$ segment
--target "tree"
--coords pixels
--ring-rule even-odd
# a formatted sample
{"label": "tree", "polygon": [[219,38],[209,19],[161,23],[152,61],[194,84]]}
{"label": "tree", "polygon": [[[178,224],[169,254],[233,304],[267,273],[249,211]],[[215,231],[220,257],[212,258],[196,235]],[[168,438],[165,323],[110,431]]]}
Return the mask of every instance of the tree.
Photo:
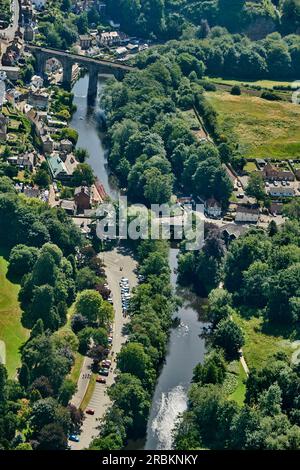
{"label": "tree", "polygon": [[148,416],[150,405],[150,399],[149,394],[139,379],[139,378],[129,373],[123,373],[115,383],[109,390],[109,395],[112,400],[114,400],[116,407],[123,411],[127,419],[123,421],[126,427],[126,436],[132,438],[137,437],[146,430]]}
{"label": "tree", "polygon": [[52,423],[47,425],[42,428],[38,435],[38,442],[39,440],[38,450],[66,450],[68,446],[67,438],[61,426],[55,423]]}
{"label": "tree", "polygon": [[31,271],[36,261],[38,256],[38,252],[37,248],[31,247],[21,244],[15,246],[11,251],[9,259],[9,263],[8,272],[9,276],[21,278],[25,274]]}
{"label": "tree", "polygon": [[77,160],[81,163],[84,163],[87,158],[89,158],[89,156],[88,151],[84,148],[77,148],[75,151],[75,156]]}
{"label": "tree", "polygon": [[123,347],[117,358],[117,364],[121,372],[125,372],[136,376],[142,380],[146,378],[151,368],[151,363],[149,358],[145,352],[144,348],[141,344],[132,342]]}
{"label": "tree", "polygon": [[220,351],[214,351],[205,358],[204,364],[199,363],[195,368],[193,372],[193,381],[200,385],[211,384],[222,384],[225,378],[226,370],[226,364],[223,353]]}
{"label": "tree", "polygon": [[97,277],[93,271],[88,267],[85,267],[79,270],[78,270],[76,278],[76,285],[78,290],[81,291],[87,289],[93,289],[95,286],[97,282]]}
{"label": "tree", "polygon": [[232,360],[238,358],[240,354],[239,352],[241,348],[244,344],[244,336],[242,331],[240,327],[234,322],[230,319],[223,319],[218,325],[214,333],[214,344],[224,349],[227,358]]}
{"label": "tree", "polygon": [[246,305],[253,307],[261,308],[265,306],[267,302],[268,296],[269,284],[269,280],[271,273],[268,264],[264,263],[260,261],[255,261],[243,274],[243,285],[241,291],[241,295]]}
{"label": "tree", "polygon": [[75,311],[77,314],[81,314],[86,318],[87,318],[89,322],[97,322],[99,318],[103,301],[100,295],[97,291],[91,290],[83,290],[78,296],[75,305]]}
{"label": "tree", "polygon": [[264,200],[266,196],[263,178],[261,174],[257,172],[252,172],[249,177],[248,185],[247,186],[246,190],[246,194],[251,197],[253,197],[257,199],[257,201],[262,201]]}
{"label": "tree", "polygon": [[211,291],[208,297],[209,313],[209,317],[212,322],[213,326],[216,326],[220,321],[224,319],[228,319],[231,313],[232,299],[232,295],[224,289],[218,288]]}
{"label": "tree", "polygon": [[61,9],[65,12],[66,12],[70,11],[71,7],[71,0],[63,0],[61,5]]}
{"label": "tree", "polygon": [[33,178],[35,184],[36,184],[41,188],[49,188],[49,187],[51,180],[49,174],[46,170],[40,169],[36,172],[36,173]]}
{"label": "tree", "polygon": [[72,179],[75,186],[79,186],[84,185],[91,186],[95,181],[95,177],[92,169],[88,164],[84,163],[79,163],[81,164],[78,164],[73,173]]}
{"label": "tree", "polygon": [[231,95],[237,96],[241,95],[241,89],[238,85],[234,85],[231,89]]}

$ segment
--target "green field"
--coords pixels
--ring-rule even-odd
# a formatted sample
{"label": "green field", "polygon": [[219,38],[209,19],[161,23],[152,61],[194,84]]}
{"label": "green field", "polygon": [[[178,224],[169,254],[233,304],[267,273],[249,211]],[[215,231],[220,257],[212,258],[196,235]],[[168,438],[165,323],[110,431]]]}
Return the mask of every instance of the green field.
{"label": "green field", "polygon": [[0,340],[5,343],[6,365],[8,371],[9,377],[13,378],[20,364],[19,347],[25,342],[28,337],[29,331],[22,327],[20,319],[21,317],[21,312],[18,300],[19,285],[13,284],[6,279],[7,268],[8,262],[0,255]]}
{"label": "green field", "polygon": [[245,319],[240,316],[242,315],[234,314],[234,320],[241,328],[245,336],[245,344],[243,348],[244,357],[250,370],[253,368],[260,368],[264,365],[268,358],[278,352],[284,352],[289,356],[291,356],[293,349],[290,341],[282,337],[264,333],[262,332],[263,322],[261,318],[253,317]]}
{"label": "green field", "polygon": [[218,84],[231,85],[229,86],[238,85],[246,85],[259,86],[263,88],[273,89],[274,87],[281,86],[290,86],[294,83],[293,82],[281,81],[261,80],[255,81],[248,81],[246,80],[242,81],[234,80],[230,80],[219,78],[208,78],[208,80]]}
{"label": "green field", "polygon": [[257,97],[245,95],[239,96],[234,96],[227,92],[218,91],[213,93],[206,93],[207,100],[211,103],[218,113],[218,119],[219,129],[221,133],[228,137],[231,142],[233,140],[239,143],[241,152],[248,158],[268,158],[287,159],[300,157],[300,106],[285,102],[271,102]]}

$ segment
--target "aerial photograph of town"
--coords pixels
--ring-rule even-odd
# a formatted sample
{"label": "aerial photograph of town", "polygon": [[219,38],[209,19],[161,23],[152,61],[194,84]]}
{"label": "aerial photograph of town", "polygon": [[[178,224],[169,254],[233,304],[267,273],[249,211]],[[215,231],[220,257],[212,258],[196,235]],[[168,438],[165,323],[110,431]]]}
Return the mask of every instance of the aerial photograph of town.
{"label": "aerial photograph of town", "polygon": [[0,454],[35,456],[17,451],[85,451],[62,453],[64,461],[80,455],[93,456],[99,464],[118,465],[130,468],[143,464],[200,465],[202,456],[232,451],[300,451],[300,0],[0,0]]}

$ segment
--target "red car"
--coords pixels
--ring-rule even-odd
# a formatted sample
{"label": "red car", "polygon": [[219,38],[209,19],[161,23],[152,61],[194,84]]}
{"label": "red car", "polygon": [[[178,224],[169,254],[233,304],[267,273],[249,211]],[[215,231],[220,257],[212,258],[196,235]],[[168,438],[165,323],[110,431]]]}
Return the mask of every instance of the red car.
{"label": "red car", "polygon": [[86,414],[93,415],[94,415],[95,411],[94,409],[89,408],[87,409],[86,410]]}
{"label": "red car", "polygon": [[98,376],[96,379],[96,382],[99,383],[106,384],[106,379],[103,377]]}

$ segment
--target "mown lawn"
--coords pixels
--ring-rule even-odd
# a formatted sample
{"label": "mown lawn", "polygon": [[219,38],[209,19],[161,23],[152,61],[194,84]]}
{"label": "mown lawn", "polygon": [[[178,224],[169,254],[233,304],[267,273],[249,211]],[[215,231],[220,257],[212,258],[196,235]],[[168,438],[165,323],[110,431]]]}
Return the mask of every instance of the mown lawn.
{"label": "mown lawn", "polygon": [[233,393],[229,395],[229,399],[234,401],[240,406],[242,406],[244,402],[245,398],[246,390],[246,383],[247,376],[240,362],[238,364],[238,370],[237,379],[238,381],[237,386]]}
{"label": "mown lawn", "polygon": [[19,285],[13,284],[6,277],[8,262],[0,255],[0,340],[4,342],[5,346],[6,365],[10,379],[11,378],[15,377],[16,371],[20,364],[19,347],[25,342],[29,335],[29,331],[24,328],[21,324],[21,311],[18,300]]}
{"label": "mown lawn", "polygon": [[252,317],[248,319],[243,318],[237,313],[233,315],[233,317],[236,323],[240,326],[244,333],[245,337],[245,344],[243,347],[244,356],[250,370],[253,368],[261,368],[269,358],[277,352],[284,352],[291,356],[293,350],[290,341],[280,336],[275,336],[263,333],[262,330],[263,322],[262,318]]}
{"label": "mown lawn", "polygon": [[234,96],[227,92],[218,91],[213,93],[206,93],[207,100],[211,103],[218,113],[218,123],[221,132],[230,139],[238,142],[241,150],[246,157],[251,158],[274,158],[287,159],[295,157],[299,158],[300,152],[300,107],[288,102],[271,102],[258,97],[246,95]]}

